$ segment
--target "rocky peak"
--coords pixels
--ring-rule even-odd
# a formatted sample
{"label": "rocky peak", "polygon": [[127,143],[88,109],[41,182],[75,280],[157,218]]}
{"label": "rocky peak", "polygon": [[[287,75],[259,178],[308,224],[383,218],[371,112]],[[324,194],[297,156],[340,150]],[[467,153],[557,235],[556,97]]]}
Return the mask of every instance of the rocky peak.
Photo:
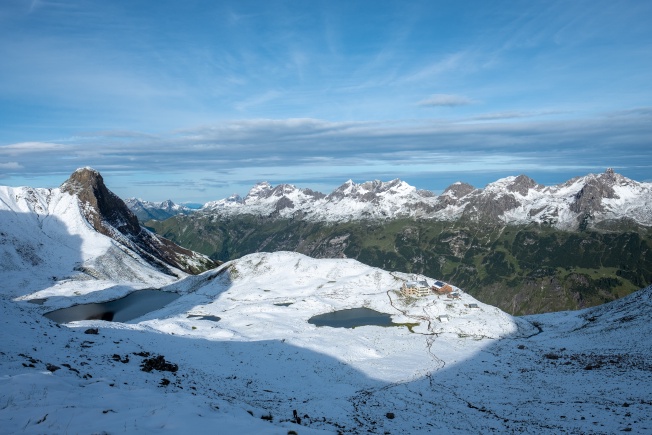
{"label": "rocky peak", "polygon": [[307,196],[311,197],[316,200],[321,199],[326,197],[326,195],[321,192],[315,191],[311,189],[307,188],[303,189],[300,190]]}
{"label": "rocky peak", "polygon": [[377,195],[383,191],[383,183],[378,180],[373,180],[375,181],[370,181],[359,184],[354,183],[350,184],[350,187],[347,192],[345,192],[343,196],[353,199],[365,202],[371,202],[377,199]]}
{"label": "rocky peak", "polygon": [[383,182],[379,180],[375,180],[370,182],[366,182],[360,185],[361,188],[370,192],[377,194],[388,192],[399,193],[399,192],[412,189],[410,185],[409,185],[398,178],[387,182]]}
{"label": "rocky peak", "polygon": [[132,197],[124,200],[125,204],[133,211],[133,209],[138,207],[143,208],[144,208],[144,203],[142,199]]}
{"label": "rocky peak", "polygon": [[245,201],[249,199],[259,198],[263,198],[268,197],[272,187],[270,183],[266,181],[258,183],[252,187],[245,198]]}
{"label": "rocky peak", "polygon": [[456,182],[448,187],[442,192],[442,196],[445,196],[456,199],[459,199],[467,195],[475,190],[473,186],[467,183],[460,182]]}
{"label": "rocky peak", "polygon": [[621,175],[614,172],[610,167],[604,173],[596,175],[592,174],[577,180],[583,180],[583,185],[579,191],[575,194],[573,203],[571,205],[571,210],[577,213],[587,214],[591,214],[597,211],[603,211],[604,209],[602,202],[603,199],[620,199],[614,190],[614,186],[629,184],[632,182]]}
{"label": "rocky peak", "polygon": [[399,179],[395,179],[387,182],[383,182],[379,180],[369,181],[359,184],[355,183],[350,179],[327,196],[330,201],[344,199],[345,197],[365,202],[379,201],[379,196],[386,193],[400,195],[417,190]]}
{"label": "rocky peak", "polygon": [[183,248],[164,238],[157,236],[141,227],[136,216],[121,199],[107,188],[102,177],[99,172],[87,167],[76,170],[61,186],[62,191],[77,196],[82,214],[96,231],[113,239],[120,244],[133,250],[149,263],[165,273],[176,274],[170,266],[188,273],[198,273],[218,265],[214,261]]}
{"label": "rocky peak", "polygon": [[520,175],[513,179],[512,183],[507,186],[507,190],[511,192],[516,192],[523,196],[527,195],[530,189],[544,187],[537,183],[531,178],[525,175]]}
{"label": "rocky peak", "polygon": [[591,215],[597,211],[603,211],[602,199],[607,198],[613,198],[617,196],[611,186],[603,183],[598,179],[594,178],[588,178],[583,186],[574,196],[573,203],[569,206],[572,212]]}
{"label": "rocky peak", "polygon": [[160,208],[165,210],[168,211],[172,211],[178,207],[174,202],[169,199],[160,203]]}
{"label": "rocky peak", "polygon": [[61,190],[77,196],[82,206],[82,211],[85,217],[95,230],[105,235],[112,236],[110,226],[124,234],[138,235],[141,230],[137,217],[133,214],[122,200],[105,186],[103,178],[99,172],[91,168],[87,167],[76,170],[67,181],[61,185]]}
{"label": "rocky peak", "polygon": [[383,191],[384,184],[382,181],[378,180],[374,180],[372,181],[368,181],[361,184],[356,185],[358,191],[359,190],[365,190],[365,191],[377,193],[378,192]]}
{"label": "rocky peak", "polygon": [[330,201],[337,201],[342,199],[350,194],[354,189],[356,185],[350,178],[349,180],[331,192],[326,198]]}
{"label": "rocky peak", "polygon": [[296,191],[297,189],[294,185],[286,184],[281,184],[270,190],[267,196],[267,197],[271,196],[280,197],[284,197]]}
{"label": "rocky peak", "polygon": [[[250,204],[258,200],[271,198],[275,198],[281,201],[285,204],[284,208],[293,202],[287,197],[297,193],[299,197],[303,195],[312,199],[319,199],[325,197],[325,195],[319,192],[312,191],[311,189],[300,189],[291,184],[282,184],[274,186],[267,182],[263,182],[255,185],[249,192],[244,201],[245,202]],[[236,201],[230,201],[233,202],[244,202],[241,200]]]}
{"label": "rocky peak", "polygon": [[241,203],[243,202],[243,198],[239,195],[237,194],[233,194],[224,200],[226,201],[224,202],[231,203]]}
{"label": "rocky peak", "polygon": [[596,178],[603,186],[608,187],[612,187],[616,185],[627,185],[632,184],[632,180],[630,180],[620,174],[616,173],[612,168],[608,168],[604,173],[598,175]]}

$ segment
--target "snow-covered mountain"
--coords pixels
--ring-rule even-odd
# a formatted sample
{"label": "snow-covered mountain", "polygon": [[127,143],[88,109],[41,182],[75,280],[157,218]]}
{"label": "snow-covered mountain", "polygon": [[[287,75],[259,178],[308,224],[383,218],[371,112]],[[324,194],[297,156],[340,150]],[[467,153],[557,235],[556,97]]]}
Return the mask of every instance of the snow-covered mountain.
{"label": "snow-covered mountain", "polygon": [[[57,285],[35,294],[11,282],[12,290],[3,287],[1,301],[3,333],[0,337],[0,424],[7,433],[105,433],[125,432],[277,434],[460,433],[612,433],[623,430],[646,434],[652,430],[652,391],[650,387],[652,328],[647,315],[652,307],[652,287],[613,303],[587,310],[517,318],[477,301],[457,288],[459,299],[433,295],[406,299],[398,290],[405,280],[433,278],[386,272],[351,260],[319,260],[288,252],[252,254],[200,275],[186,277],[162,288],[182,295],[164,308],[124,324],[85,319],[60,327],[40,315],[55,308],[114,297],[120,292],[113,287],[79,296],[58,294]],[[308,321],[315,315],[364,306],[391,315],[394,326],[359,326],[352,329],[315,326]],[[39,306],[25,300],[51,295]]]}
{"label": "snow-covered mountain", "polygon": [[181,214],[188,214],[193,212],[193,210],[185,206],[177,204],[170,200],[159,202],[152,202],[137,198],[129,198],[124,201],[127,206],[136,216],[141,221],[145,221],[153,219],[162,220]]}
{"label": "snow-covered mountain", "polygon": [[611,220],[626,220],[646,226],[652,225],[652,183],[640,183],[609,170],[601,174],[591,174],[573,179],[559,185],[544,186],[523,175],[503,178],[480,189],[464,183],[454,183],[438,196],[431,192],[417,189],[398,179],[388,182],[373,181],[360,184],[348,181],[328,195],[286,184],[274,187],[265,182],[255,185],[244,199],[234,195],[227,199],[207,203],[199,212],[203,213],[230,216],[242,214],[288,218],[301,218],[312,221],[338,222],[363,219],[382,220],[406,217],[449,221],[461,219],[498,222],[508,224],[525,224],[530,223],[547,224],[562,229],[572,229]]}
{"label": "snow-covered mountain", "polygon": [[[479,433],[648,433],[652,431],[652,324],[648,321],[652,303],[652,286],[606,305],[580,311],[516,317],[481,302],[451,284],[457,295],[404,296],[399,290],[404,282],[426,280],[432,285],[436,278],[385,271],[348,259],[315,259],[289,252],[251,254],[198,275],[167,274],[145,249],[151,238],[137,239],[143,231],[93,170],[78,170],[60,189],[0,188],[0,427],[2,433],[216,433],[260,434]],[[42,315],[51,311],[80,304],[104,302],[151,288],[180,295],[165,306],[124,323],[81,319],[60,326]],[[315,325],[313,317],[358,308],[371,309],[391,317],[391,325],[344,328]]]}
{"label": "snow-covered mountain", "polygon": [[65,277],[75,279],[104,279],[113,282],[146,280],[162,274],[178,277],[208,269],[217,265],[206,257],[183,248],[141,227],[137,219],[117,196],[107,189],[100,174],[92,169],[84,168],[74,172],[60,188],[54,189],[0,187],[0,269],[1,273],[29,277],[26,271],[36,267],[49,269],[49,285]]}
{"label": "snow-covered mountain", "polygon": [[290,217],[302,217],[309,220],[324,221],[339,221],[369,219],[389,219],[404,216],[421,216],[430,208],[429,201],[435,196],[430,192],[418,190],[399,179],[388,182],[374,181],[357,184],[350,180],[327,195],[307,189],[300,189],[292,185],[285,184],[274,187],[265,181],[255,185],[244,199],[236,196],[223,200],[209,202],[199,211],[203,213],[214,213],[222,215],[252,214],[261,216]]}

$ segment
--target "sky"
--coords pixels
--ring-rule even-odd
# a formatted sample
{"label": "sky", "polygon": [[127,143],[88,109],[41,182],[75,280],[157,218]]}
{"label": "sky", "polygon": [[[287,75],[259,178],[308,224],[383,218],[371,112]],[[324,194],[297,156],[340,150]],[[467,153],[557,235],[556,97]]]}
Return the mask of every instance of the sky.
{"label": "sky", "polygon": [[456,180],[480,187],[505,176],[525,174],[546,186],[610,168],[636,181],[652,181],[652,2],[638,0],[490,1],[318,1],[205,1],[3,0],[0,4],[0,185],[56,188],[78,167],[90,166],[101,172],[108,187],[120,196],[202,203],[237,193],[243,195],[257,182],[287,183],[328,193],[349,179],[356,181],[401,179],[419,188],[440,192]]}

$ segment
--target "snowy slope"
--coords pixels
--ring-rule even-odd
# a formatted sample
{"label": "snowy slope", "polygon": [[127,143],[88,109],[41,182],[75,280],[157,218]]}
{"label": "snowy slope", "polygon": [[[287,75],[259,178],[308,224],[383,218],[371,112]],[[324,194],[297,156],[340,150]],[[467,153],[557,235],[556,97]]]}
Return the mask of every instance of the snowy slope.
{"label": "snowy slope", "polygon": [[118,284],[135,283],[139,288],[145,282],[160,286],[175,280],[155,269],[140,257],[112,239],[95,231],[82,215],[77,197],[63,192],[59,189],[45,189],[0,187],[0,269],[3,279],[3,293],[7,296],[19,296],[39,290],[44,292],[36,297],[44,297],[54,294],[69,294],[73,288],[78,292],[93,291]]}
{"label": "snowy slope", "polygon": [[[460,300],[434,295],[419,299],[403,298],[397,291],[404,279],[432,279],[374,269],[352,260],[319,260],[288,252],[252,254],[208,272],[171,283],[163,289],[183,295],[165,307],[127,324],[85,320],[60,327],[39,316],[44,312],[79,301],[79,297],[49,298],[41,306],[18,300],[4,289],[1,294],[3,334],[0,338],[0,427],[9,432],[42,433],[158,432],[173,433],[236,433],[287,434],[291,429],[300,434],[323,433],[485,433],[490,431],[538,433],[611,433],[622,430],[644,433],[652,431],[652,368],[650,364],[652,287],[615,302],[589,310],[515,318],[460,291]],[[307,322],[313,315],[362,306],[391,314],[394,322],[419,325],[386,327],[363,326],[352,329],[317,327]],[[164,355],[164,360],[178,365],[178,371],[140,371],[144,353]],[[83,296],[84,301],[104,298],[101,291]],[[99,328],[99,335],[83,334],[90,326]],[[219,322],[190,316],[220,316]],[[292,422],[295,409],[302,423]],[[48,363],[61,367],[51,373]],[[439,321],[445,313],[450,321]]]}
{"label": "snowy slope", "polygon": [[272,186],[266,182],[255,185],[244,199],[237,196],[207,203],[199,212],[221,216],[232,216],[242,214],[289,218],[301,218],[313,221],[337,222],[366,219],[384,220],[405,217],[453,221],[462,218],[473,220],[488,220],[509,224],[546,224],[565,229],[574,229],[583,224],[594,224],[608,220],[626,219],[648,226],[652,225],[652,184],[633,181],[610,170],[600,174],[589,174],[558,185],[546,187],[523,175],[504,178],[479,189],[463,183],[455,183],[438,196],[431,192],[419,190],[398,179],[388,182],[373,181],[357,184],[350,180],[327,195],[289,185]]}
{"label": "snowy slope", "polygon": [[204,270],[216,264],[204,256],[182,248],[144,229],[119,199],[105,187],[99,174],[88,167],[76,171],[60,188],[52,189],[0,187],[0,266],[5,296],[19,296],[40,291],[35,297],[89,293],[111,287],[119,288],[122,294],[146,286],[160,287],[188,274],[179,268]]}

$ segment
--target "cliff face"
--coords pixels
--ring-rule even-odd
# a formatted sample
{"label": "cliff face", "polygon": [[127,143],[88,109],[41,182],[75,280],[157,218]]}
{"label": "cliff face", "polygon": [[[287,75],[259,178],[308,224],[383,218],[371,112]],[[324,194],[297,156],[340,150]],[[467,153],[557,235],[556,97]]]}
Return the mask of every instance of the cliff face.
{"label": "cliff face", "polygon": [[82,168],[74,172],[67,181],[63,183],[61,187],[62,191],[78,196],[84,214],[86,218],[96,231],[111,237],[114,229],[126,236],[137,237],[142,230],[137,218],[120,198],[107,188],[100,173],[91,168]]}
{"label": "cliff face", "polygon": [[62,184],[61,190],[77,197],[84,217],[95,230],[111,238],[139,254],[147,261],[165,273],[176,275],[175,268],[186,273],[197,274],[219,265],[207,257],[179,246],[169,240],[154,234],[140,226],[137,218],[122,200],[107,188],[100,173],[92,168],[83,168],[75,171],[67,181]]}

